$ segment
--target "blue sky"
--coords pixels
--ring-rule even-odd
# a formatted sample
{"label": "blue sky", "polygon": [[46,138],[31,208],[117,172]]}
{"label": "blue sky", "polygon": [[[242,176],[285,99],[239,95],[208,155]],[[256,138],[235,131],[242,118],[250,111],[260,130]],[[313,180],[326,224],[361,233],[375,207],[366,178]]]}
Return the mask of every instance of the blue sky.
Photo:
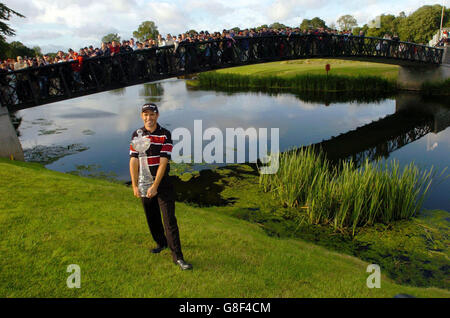
{"label": "blue sky", "polygon": [[409,14],[424,4],[447,4],[448,0],[401,0],[397,1],[387,0],[344,0],[340,1],[318,0],[253,0],[243,1],[209,0],[161,1],[145,0],[2,0],[7,6],[25,15],[26,18],[12,18],[9,25],[16,30],[16,36],[8,39],[20,41],[30,47],[37,45],[41,47],[44,53],[66,50],[70,47],[75,49],[89,45],[99,46],[101,37],[110,32],[118,33],[123,38],[130,38],[141,22],[147,20],[155,21],[161,34],[177,34],[190,29],[214,31],[219,31],[237,26],[243,28],[278,22],[297,27],[304,18],[310,19],[318,16],[326,21],[328,25],[335,22],[341,15],[350,14],[356,18],[359,25],[363,25],[381,14],[397,14],[402,11]]}

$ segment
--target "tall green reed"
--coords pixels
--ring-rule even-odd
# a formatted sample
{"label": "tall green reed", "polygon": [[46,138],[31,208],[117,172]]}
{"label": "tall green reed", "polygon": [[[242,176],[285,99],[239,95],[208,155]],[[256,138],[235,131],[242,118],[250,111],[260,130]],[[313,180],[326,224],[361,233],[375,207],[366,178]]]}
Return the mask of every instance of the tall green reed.
{"label": "tall green reed", "polygon": [[417,214],[420,210],[435,174],[433,167],[422,172],[412,162],[401,170],[398,161],[370,163],[367,159],[358,169],[352,161],[344,161],[335,166],[331,165],[320,150],[307,147],[280,153],[280,163],[278,172],[273,175],[260,175],[259,182],[264,192],[271,192],[273,197],[283,206],[299,208],[298,218],[306,216],[306,220],[311,224],[331,224],[335,230],[346,230],[351,229],[353,236],[359,226],[371,225],[377,222],[388,223],[396,220],[407,219]]}
{"label": "tall green reed", "polygon": [[372,76],[365,76],[361,75],[357,76],[333,75],[328,76],[319,74],[301,74],[290,77],[284,77],[271,75],[267,76],[249,75],[234,74],[228,73],[207,72],[198,74],[199,86],[206,88],[235,88],[248,89],[257,88],[264,89],[287,88],[297,92],[304,91],[366,91],[393,92],[397,88],[395,82],[380,77]]}

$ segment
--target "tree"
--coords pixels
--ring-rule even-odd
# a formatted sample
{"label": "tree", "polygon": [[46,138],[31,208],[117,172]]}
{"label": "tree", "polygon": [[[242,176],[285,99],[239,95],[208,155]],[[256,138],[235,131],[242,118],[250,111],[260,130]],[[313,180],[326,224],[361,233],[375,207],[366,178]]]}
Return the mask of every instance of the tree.
{"label": "tree", "polygon": [[312,29],[325,28],[327,27],[324,20],[323,20],[318,17],[314,17],[314,18],[310,20],[308,19],[303,19],[302,23],[300,25],[300,29],[304,30],[305,29],[307,30]]}
{"label": "tree", "polygon": [[14,58],[18,56],[23,56],[32,57],[36,55],[34,50],[27,47],[22,43],[18,41],[13,41],[8,45],[9,47],[7,51],[5,52],[7,57],[10,58]]}
{"label": "tree", "polygon": [[266,28],[267,30],[268,26],[267,24],[264,24],[255,28],[257,32],[258,31],[262,29],[265,28]]}
{"label": "tree", "polygon": [[378,37],[382,37],[386,34],[393,35],[398,32],[397,24],[396,22],[398,18],[397,18],[393,15],[384,15],[384,14],[378,17],[377,16],[378,23],[375,24],[374,27],[369,27],[366,32],[366,36]]}
{"label": "tree", "polygon": [[235,28],[230,29],[234,31],[234,33],[239,33],[240,32],[240,28],[238,27],[233,27]]}
{"label": "tree", "polygon": [[365,36],[368,36],[368,33],[367,35],[369,28],[370,27],[366,24],[362,27],[354,27],[352,30],[352,34],[355,35],[359,35],[361,30],[363,32]]}
{"label": "tree", "polygon": [[[402,41],[408,41],[427,44],[438,31],[440,27],[440,22],[442,9],[442,5],[424,5],[409,15],[409,16],[398,19],[397,27],[399,36]],[[444,13],[444,26],[448,26],[450,23],[450,9],[446,9]]]}
{"label": "tree", "polygon": [[159,33],[159,32],[156,25],[153,21],[143,21],[139,26],[137,30],[133,32],[133,37],[134,37],[139,41],[143,42],[147,39],[156,39]]}
{"label": "tree", "polygon": [[34,51],[35,55],[43,56],[42,55],[42,51],[40,47],[39,46],[35,46],[31,49]]}
{"label": "tree", "polygon": [[302,30],[306,30],[311,29],[311,20],[307,19],[303,19],[303,20],[300,25],[300,29]]}
{"label": "tree", "polygon": [[17,12],[9,8],[2,3],[0,3],[0,41],[5,41],[5,37],[8,36],[13,36],[15,35],[15,31],[9,27],[10,26],[3,21],[9,21],[9,20],[13,14],[19,17],[24,17],[24,16]]}
{"label": "tree", "polygon": [[199,33],[194,29],[192,29],[187,31],[184,33],[191,35],[195,35]]}
{"label": "tree", "polygon": [[336,21],[338,25],[341,30],[349,30],[354,27],[357,26],[357,20],[351,15],[343,15]]}
{"label": "tree", "polygon": [[287,26],[281,23],[277,22],[274,22],[276,23],[271,23],[273,24],[269,25],[269,28],[278,30],[281,29],[285,29]]}
{"label": "tree", "polygon": [[106,43],[114,41],[120,42],[121,38],[117,33],[110,33],[104,36],[103,36],[101,41]]}
{"label": "tree", "polygon": [[311,23],[312,27],[316,29],[321,28],[325,28],[327,27],[325,21],[323,20],[318,17],[314,17],[311,21]]}

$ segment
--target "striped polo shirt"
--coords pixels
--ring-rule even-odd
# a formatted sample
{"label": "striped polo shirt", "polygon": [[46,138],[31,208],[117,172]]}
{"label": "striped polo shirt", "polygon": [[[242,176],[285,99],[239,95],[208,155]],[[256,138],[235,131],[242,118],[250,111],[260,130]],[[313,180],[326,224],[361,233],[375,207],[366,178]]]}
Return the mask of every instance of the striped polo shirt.
{"label": "striped polo shirt", "polygon": [[[151,174],[155,177],[158,169],[161,157],[165,157],[171,160],[171,154],[173,146],[170,131],[162,127],[157,123],[157,127],[155,131],[150,132],[144,127],[140,128],[143,132],[143,136],[150,139],[151,143],[150,147],[146,152],[148,159],[148,163],[150,170]],[[130,157],[138,158],[139,153],[130,145]],[[164,175],[168,175],[170,168],[170,164],[168,164]],[[138,136],[137,130],[133,132],[131,139]]]}

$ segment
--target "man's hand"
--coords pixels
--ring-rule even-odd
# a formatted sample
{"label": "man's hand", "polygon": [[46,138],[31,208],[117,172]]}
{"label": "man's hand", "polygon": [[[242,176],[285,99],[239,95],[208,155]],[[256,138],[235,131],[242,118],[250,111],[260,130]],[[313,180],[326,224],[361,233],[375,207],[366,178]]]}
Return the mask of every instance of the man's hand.
{"label": "man's hand", "polygon": [[140,198],[140,194],[139,190],[137,186],[133,186],[133,190],[134,194],[135,197]]}
{"label": "man's hand", "polygon": [[152,186],[148,189],[147,194],[147,198],[151,198],[157,195],[157,186],[154,185],[156,184],[152,184]]}

